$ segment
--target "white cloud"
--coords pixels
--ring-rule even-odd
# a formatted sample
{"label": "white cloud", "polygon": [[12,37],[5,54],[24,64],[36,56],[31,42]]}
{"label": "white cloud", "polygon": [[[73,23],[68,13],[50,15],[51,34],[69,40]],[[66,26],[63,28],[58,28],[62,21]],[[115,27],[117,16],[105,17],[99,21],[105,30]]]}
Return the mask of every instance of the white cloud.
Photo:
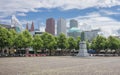
{"label": "white cloud", "polygon": [[106,15],[119,15],[120,13],[118,12],[105,10],[101,10],[100,12],[104,13]]}
{"label": "white cloud", "polygon": [[[11,21],[9,20],[2,19],[9,16],[10,16],[14,14],[21,16],[25,16],[28,14],[24,14],[31,11],[34,12],[39,12],[41,11],[36,8],[45,8],[49,9],[54,8],[60,8],[61,10],[78,9],[83,9],[92,7],[101,8],[106,7],[110,7],[118,5],[120,5],[120,0],[0,0],[0,17],[1,21],[9,23]],[[100,15],[101,14],[94,12],[96,13],[91,13],[86,16],[82,16],[76,17],[74,18],[80,21],[78,22],[88,23],[86,24],[92,25],[95,29],[95,27],[99,27],[111,34],[113,33],[109,31],[120,27],[120,22],[118,22],[115,20],[108,17],[104,17]],[[33,21],[27,21],[23,20],[22,22],[21,20],[22,24],[26,24],[28,22],[32,23],[31,22]],[[109,12],[104,11],[104,13],[109,14],[115,14],[117,13]],[[18,13],[19,12],[21,13]]]}
{"label": "white cloud", "polygon": [[24,13],[19,13],[16,15],[21,16],[26,16],[26,14]]}
{"label": "white cloud", "polygon": [[92,13],[91,13],[86,16],[79,16],[71,19],[75,19],[78,20],[80,26],[81,24],[87,26],[84,24],[88,24],[87,25],[92,27],[92,29],[100,28],[105,34],[103,35],[107,36],[115,34],[114,31],[120,28],[120,22],[117,21],[108,17],[101,16],[99,13],[96,12]]}
{"label": "white cloud", "polygon": [[20,21],[22,25],[26,25],[27,23],[31,25],[33,23],[31,22],[35,22],[31,20],[22,20]]}
{"label": "white cloud", "polygon": [[[83,9],[91,7],[111,7],[116,5],[120,5],[120,0],[28,0],[30,1],[26,0],[0,0],[0,12],[4,13],[0,15],[3,15],[5,17],[12,14],[16,14],[16,12],[23,12],[23,13],[31,11],[36,12],[38,12],[37,8],[49,8],[47,9],[52,8],[61,8],[62,10],[77,9]],[[23,17],[23,14],[22,15]]]}
{"label": "white cloud", "polygon": [[2,19],[1,21],[0,19],[0,24],[5,24],[9,25],[11,22],[11,20],[9,19]]}

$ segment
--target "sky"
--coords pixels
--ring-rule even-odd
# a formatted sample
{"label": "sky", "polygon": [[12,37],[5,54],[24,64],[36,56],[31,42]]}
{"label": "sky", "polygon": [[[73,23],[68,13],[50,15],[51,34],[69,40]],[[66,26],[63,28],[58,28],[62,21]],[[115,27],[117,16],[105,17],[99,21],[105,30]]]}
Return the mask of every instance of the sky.
{"label": "sky", "polygon": [[57,19],[62,18],[66,19],[67,23],[67,26],[69,26],[69,21],[70,19],[74,19],[78,20],[79,24],[79,26],[86,26],[90,27],[94,29],[96,28],[100,28],[104,33],[104,34],[109,35],[117,34],[116,30],[119,29],[120,29],[120,0],[0,0],[0,23],[5,24],[10,24],[11,20],[10,20],[12,15],[15,15],[24,26],[27,23],[29,23],[29,26],[32,22],[32,20],[35,24],[35,28],[38,28],[38,25],[45,26],[46,19],[52,17],[57,21]]}

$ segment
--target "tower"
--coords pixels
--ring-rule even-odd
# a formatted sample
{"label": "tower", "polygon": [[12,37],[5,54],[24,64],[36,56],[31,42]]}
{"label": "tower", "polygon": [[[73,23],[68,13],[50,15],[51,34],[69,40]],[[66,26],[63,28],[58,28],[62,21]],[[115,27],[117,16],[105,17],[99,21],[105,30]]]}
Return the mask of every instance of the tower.
{"label": "tower", "polygon": [[78,21],[73,19],[71,19],[70,22],[70,28],[74,27],[78,27]]}
{"label": "tower", "polygon": [[60,18],[59,20],[58,18],[57,25],[57,35],[61,34],[59,33],[64,33],[66,36],[66,27],[67,29],[66,24],[66,20],[62,18]]}
{"label": "tower", "polygon": [[30,30],[31,32],[34,31],[34,22],[32,22],[31,29]]}
{"label": "tower", "polygon": [[28,22],[26,25],[26,30],[29,30],[28,26]]}
{"label": "tower", "polygon": [[45,31],[53,35],[55,35],[55,20],[52,18],[48,18],[46,21],[46,27]]}

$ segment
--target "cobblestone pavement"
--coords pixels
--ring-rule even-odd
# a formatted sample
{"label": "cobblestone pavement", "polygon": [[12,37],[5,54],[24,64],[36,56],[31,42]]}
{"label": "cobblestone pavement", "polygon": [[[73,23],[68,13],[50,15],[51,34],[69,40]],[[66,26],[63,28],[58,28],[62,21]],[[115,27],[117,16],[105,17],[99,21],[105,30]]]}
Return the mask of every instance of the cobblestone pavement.
{"label": "cobblestone pavement", "polygon": [[54,57],[18,57],[4,58],[0,58],[0,75],[120,75],[120,57],[90,57],[82,58],[78,57],[62,56],[56,56],[58,57],[52,56]]}

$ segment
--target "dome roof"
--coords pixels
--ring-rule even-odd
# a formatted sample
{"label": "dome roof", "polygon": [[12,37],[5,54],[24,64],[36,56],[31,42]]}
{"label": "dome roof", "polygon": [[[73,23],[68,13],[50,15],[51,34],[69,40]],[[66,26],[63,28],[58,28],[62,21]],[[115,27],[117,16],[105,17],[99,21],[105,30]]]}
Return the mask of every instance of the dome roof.
{"label": "dome roof", "polygon": [[75,27],[73,27],[69,29],[68,32],[81,32],[79,28]]}

